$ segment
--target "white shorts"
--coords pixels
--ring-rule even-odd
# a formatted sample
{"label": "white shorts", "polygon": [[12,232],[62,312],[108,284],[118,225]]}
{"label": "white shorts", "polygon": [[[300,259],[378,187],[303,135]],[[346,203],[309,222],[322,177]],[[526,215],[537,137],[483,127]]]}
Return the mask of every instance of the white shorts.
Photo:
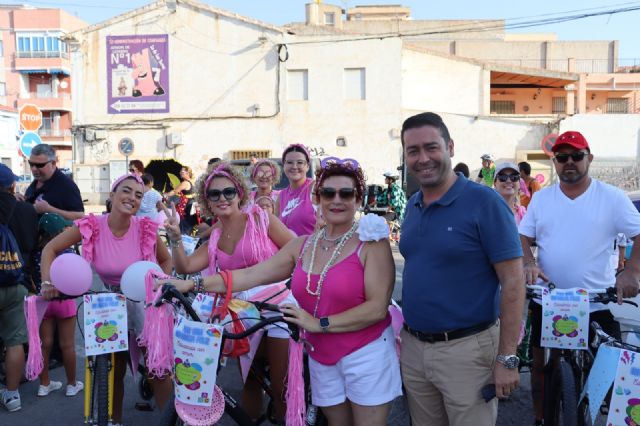
{"label": "white shorts", "polygon": [[328,366],[317,362],[309,356],[309,368],[310,372],[313,404],[320,407],[334,406],[343,403],[346,399],[360,405],[367,406],[381,405],[389,402],[402,394],[402,384],[399,363],[395,347],[395,340],[392,327],[388,326],[380,337],[354,352],[343,357],[337,364]]}

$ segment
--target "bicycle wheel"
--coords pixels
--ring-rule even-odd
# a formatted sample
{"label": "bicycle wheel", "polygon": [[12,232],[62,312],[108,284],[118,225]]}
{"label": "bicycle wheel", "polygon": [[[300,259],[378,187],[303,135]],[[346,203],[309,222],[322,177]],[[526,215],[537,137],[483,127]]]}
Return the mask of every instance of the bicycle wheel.
{"label": "bicycle wheel", "polygon": [[224,396],[225,402],[225,413],[229,415],[239,426],[255,426],[256,423],[252,421],[251,417],[244,410],[233,397],[232,397],[223,389],[221,389]]}
{"label": "bicycle wheel", "polygon": [[94,392],[92,404],[93,404],[94,420],[98,426],[107,426],[109,422],[109,415],[108,411],[109,403],[109,392],[108,377],[110,366],[110,354],[104,354],[95,356],[94,363]]}
{"label": "bicycle wheel", "polygon": [[564,358],[560,358],[554,370],[548,387],[547,384],[548,374],[545,378],[545,390],[544,413],[545,425],[558,426],[574,426],[578,424],[578,409],[575,379],[571,366]]}

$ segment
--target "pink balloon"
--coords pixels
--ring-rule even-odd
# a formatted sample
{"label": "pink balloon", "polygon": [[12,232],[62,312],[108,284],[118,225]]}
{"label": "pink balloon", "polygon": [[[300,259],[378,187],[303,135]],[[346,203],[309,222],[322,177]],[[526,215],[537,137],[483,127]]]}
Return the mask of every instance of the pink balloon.
{"label": "pink balloon", "polygon": [[535,177],[535,178],[540,184],[544,183],[545,179],[544,175],[542,174],[537,174]]}
{"label": "pink balloon", "polygon": [[54,286],[62,293],[71,296],[78,296],[87,292],[91,286],[93,278],[93,273],[90,264],[79,255],[72,253],[66,253],[59,256],[52,262],[50,271],[51,281]]}

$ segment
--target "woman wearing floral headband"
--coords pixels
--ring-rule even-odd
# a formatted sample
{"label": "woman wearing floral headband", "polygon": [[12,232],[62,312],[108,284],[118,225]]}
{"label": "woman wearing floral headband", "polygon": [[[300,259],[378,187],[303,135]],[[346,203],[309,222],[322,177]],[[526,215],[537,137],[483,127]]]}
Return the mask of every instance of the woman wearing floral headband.
{"label": "woman wearing floral headband", "polygon": [[269,197],[273,200],[274,204],[278,198],[280,191],[273,189],[273,186],[279,182],[281,177],[281,171],[279,166],[274,161],[267,159],[259,159],[249,168],[251,180],[256,186],[256,190],[251,191],[247,207],[248,208],[255,204],[257,199],[263,197]]}
{"label": "woman wearing floral headband", "polygon": [[[250,289],[266,281],[278,281],[292,276],[292,291],[301,306],[285,305],[281,308],[291,321],[306,330],[306,338],[314,349],[309,354],[313,405],[320,406],[331,424],[350,424],[371,426],[386,425],[391,401],[402,393],[399,366],[388,308],[395,279],[395,268],[388,236],[388,228],[383,219],[372,215],[365,216],[358,225],[355,221],[355,213],[363,197],[365,186],[362,170],[356,161],[330,158],[323,161],[323,166],[317,173],[314,194],[326,221],[326,226],[309,236],[294,239],[271,258],[250,268],[233,271],[233,291]],[[201,284],[206,291],[225,292],[225,285],[220,275],[207,276]],[[194,286],[193,281],[169,280],[182,291],[190,291]]]}
{"label": "woman wearing floral headband", "polygon": [[[132,263],[142,260],[147,260],[158,263],[165,273],[171,273],[171,257],[166,247],[157,234],[158,224],[146,217],[135,217],[144,193],[144,184],[138,175],[131,173],[118,178],[111,187],[111,213],[97,216],[89,215],[76,221],[74,226],[68,229],[49,242],[42,252],[41,274],[42,278],[42,295],[49,299],[58,296],[58,291],[51,285],[50,278],[51,264],[58,254],[70,247],[82,241],[82,256],[92,265],[107,289],[120,294],[120,281],[124,272]],[[115,352],[115,375],[113,397],[113,425],[122,423],[122,404],[124,396],[124,380],[127,364],[127,352]],[[141,331],[144,320],[143,307],[141,303],[127,301],[128,325],[136,334]],[[161,408],[170,396],[172,387],[170,378],[153,379],[152,384],[157,404]]]}
{"label": "woman wearing floral headband", "polygon": [[[112,206],[111,213],[97,216],[89,215],[76,221],[74,226],[61,233],[47,244],[43,250],[41,261],[42,293],[45,298],[50,299],[59,295],[50,282],[50,269],[53,261],[57,255],[75,244],[82,242],[82,255],[94,268],[108,290],[120,293],[120,283],[122,275],[128,266],[140,260],[146,260],[158,263],[165,273],[170,273],[172,266],[171,258],[167,249],[157,235],[158,224],[148,218],[135,216],[143,196],[144,191],[142,179],[137,174],[127,174],[117,179],[112,186],[110,196]],[[127,352],[116,352],[113,404],[113,425],[122,424],[122,409],[124,393],[124,376],[126,372]],[[128,301],[127,306],[129,326],[136,332],[141,332],[144,319],[142,304]],[[171,394],[172,385],[169,377],[162,379],[153,379],[152,383],[157,404],[161,408]]]}
{"label": "woman wearing floral headband", "polygon": [[[268,259],[292,238],[290,231],[274,216],[268,213],[256,205],[247,210],[243,209],[250,194],[241,171],[224,162],[215,165],[214,169],[205,180],[199,181],[198,202],[206,215],[214,215],[219,221],[214,225],[208,244],[200,246],[192,256],[187,256],[183,249],[175,210],[166,212],[169,219],[165,226],[171,243],[175,268],[178,273],[190,274],[204,270],[210,275],[221,269],[236,269],[245,268]],[[288,333],[278,326],[266,327],[267,337],[259,347],[255,358],[263,357],[264,352],[270,366],[270,376],[275,395],[283,395],[288,362]],[[267,299],[274,304],[296,302],[284,283],[277,283],[283,279],[263,281],[259,284],[276,283],[262,286],[235,295],[237,298],[260,301]],[[258,418],[262,409],[262,389],[256,380],[249,374],[243,390],[242,405],[254,419]],[[286,407],[283,398],[274,398],[276,419],[284,419]]]}
{"label": "woman wearing floral headband", "polygon": [[311,158],[308,151],[304,145],[298,144],[291,144],[283,152],[282,159],[284,172],[289,181],[289,186],[280,192],[276,205],[276,210],[281,221],[298,236],[303,235],[308,235],[313,233],[317,220],[316,210],[312,202],[312,194],[313,180],[307,177],[307,173],[309,169]]}

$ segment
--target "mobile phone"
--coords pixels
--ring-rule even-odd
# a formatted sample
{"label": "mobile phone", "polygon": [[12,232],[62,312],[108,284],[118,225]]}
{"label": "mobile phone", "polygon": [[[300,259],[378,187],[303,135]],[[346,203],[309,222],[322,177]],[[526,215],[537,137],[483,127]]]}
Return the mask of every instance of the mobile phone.
{"label": "mobile phone", "polygon": [[495,385],[493,384],[486,384],[481,390],[482,397],[484,398],[485,402],[489,402],[494,398],[496,397],[496,392]]}

